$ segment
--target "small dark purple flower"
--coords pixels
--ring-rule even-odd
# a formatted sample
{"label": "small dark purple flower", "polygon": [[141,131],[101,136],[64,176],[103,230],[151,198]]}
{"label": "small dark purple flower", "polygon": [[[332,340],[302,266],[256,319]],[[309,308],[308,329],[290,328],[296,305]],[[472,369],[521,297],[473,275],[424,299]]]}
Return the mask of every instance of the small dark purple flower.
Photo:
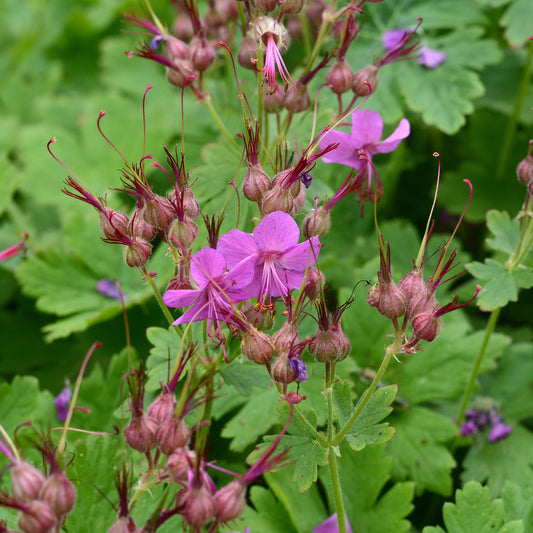
{"label": "small dark purple flower", "polygon": [[512,429],[512,425],[504,424],[501,420],[493,425],[489,433],[488,440],[491,444],[505,437],[510,433]]}
{"label": "small dark purple flower", "polygon": [[56,410],[57,417],[60,422],[64,422],[66,420],[68,413],[71,396],[71,390],[70,383],[68,380],[62,390],[54,399],[54,403]]}
{"label": "small dark purple flower", "polygon": [[289,357],[288,361],[290,365],[293,370],[297,375],[296,380],[300,382],[300,383],[308,380],[308,376],[306,368],[306,363],[301,360],[299,356],[297,357]]}
{"label": "small dark purple flower", "polygon": [[[339,533],[337,514],[335,513],[323,522],[317,526],[313,529],[313,533]],[[352,530],[348,521],[347,517],[345,517],[346,527],[347,533],[352,533]]]}
{"label": "small dark purple flower", "polygon": [[467,436],[474,433],[478,431],[478,427],[472,422],[470,421],[466,421],[468,422],[463,422],[460,429],[460,432],[462,436]]}
{"label": "small dark purple flower", "polygon": [[309,187],[311,184],[313,178],[311,174],[308,172],[304,172],[299,178],[302,183],[304,184],[305,188],[309,188]]}

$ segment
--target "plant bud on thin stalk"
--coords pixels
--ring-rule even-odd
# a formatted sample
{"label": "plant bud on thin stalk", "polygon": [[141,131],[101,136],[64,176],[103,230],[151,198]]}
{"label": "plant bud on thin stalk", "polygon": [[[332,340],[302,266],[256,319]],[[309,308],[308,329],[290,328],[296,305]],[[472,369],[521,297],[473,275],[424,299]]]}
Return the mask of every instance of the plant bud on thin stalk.
{"label": "plant bud on thin stalk", "polygon": [[140,209],[136,209],[130,220],[129,228],[131,236],[137,237],[146,241],[152,241],[156,237],[157,233],[157,228],[148,222],[144,219],[143,214],[144,207]]}
{"label": "plant bud on thin stalk", "polygon": [[244,69],[254,70],[254,64],[253,60],[256,60],[258,55],[258,47],[257,42],[254,36],[249,33],[243,37],[240,46],[239,51],[237,56],[238,62]]}
{"label": "plant bud on thin stalk", "polygon": [[107,533],[140,533],[143,531],[137,527],[132,517],[120,516],[122,517],[117,517],[115,521]]}
{"label": "plant bud on thin stalk", "polygon": [[182,483],[187,481],[189,471],[195,463],[195,453],[191,450],[187,448],[177,448],[172,454],[168,455],[166,465],[167,468],[173,481],[177,483]]}
{"label": "plant bud on thin stalk", "polygon": [[295,85],[290,87],[285,94],[282,102],[285,109],[294,114],[302,112],[310,108],[311,102],[310,94],[306,85]]}
{"label": "plant bud on thin stalk", "polygon": [[342,330],[340,322],[335,323],[331,323],[330,327],[326,330],[319,328],[308,346],[309,351],[317,362],[338,362],[343,360],[350,354],[351,348],[350,342]]}
{"label": "plant bud on thin stalk", "polygon": [[155,433],[157,429],[157,422],[144,413],[140,414],[142,415],[132,417],[131,422],[125,430],[124,433],[126,441],[130,447],[140,452],[145,453],[151,450],[155,445]]}
{"label": "plant bud on thin stalk", "polygon": [[199,205],[190,187],[175,187],[167,197],[173,206],[177,206],[184,215],[192,219],[196,219],[200,211]]}
{"label": "plant bud on thin stalk", "polygon": [[268,176],[259,164],[252,165],[248,165],[242,188],[243,194],[248,200],[260,203],[264,194],[272,188],[272,182]]}
{"label": "plant bud on thin stalk", "polygon": [[191,62],[193,66],[197,71],[202,72],[206,71],[213,63],[215,59],[215,53],[203,35],[198,35],[193,38],[188,48],[187,57]]}
{"label": "plant bud on thin stalk", "polygon": [[214,498],[216,509],[216,518],[222,523],[226,523],[236,519],[243,513],[245,505],[245,495],[246,487],[240,481],[234,480],[224,487],[215,493]]}
{"label": "plant bud on thin stalk", "polygon": [[377,308],[378,312],[387,318],[394,319],[401,317],[405,312],[407,300],[404,293],[392,280],[388,281],[380,280],[380,282],[369,290],[367,302],[370,305]]}
{"label": "plant bud on thin stalk", "polygon": [[183,220],[176,218],[169,227],[165,240],[170,244],[174,238],[180,243],[183,248],[187,249],[191,247],[198,233],[198,226],[193,220],[185,216]]}
{"label": "plant bud on thin stalk", "polygon": [[170,391],[169,386],[163,383],[163,390],[152,403],[149,408],[147,414],[159,424],[163,424],[167,420],[174,417],[176,413],[177,402],[174,393]]}
{"label": "plant bud on thin stalk", "polygon": [[150,243],[140,238],[136,238],[131,245],[126,245],[123,252],[125,263],[132,268],[137,267],[142,267],[147,263],[151,255],[152,247]]}
{"label": "plant bud on thin stalk", "polygon": [[260,207],[262,214],[265,215],[278,211],[282,211],[290,214],[294,208],[294,199],[289,190],[283,189],[278,185],[276,185],[263,196]]}
{"label": "plant bud on thin stalk", "polygon": [[296,14],[300,12],[305,4],[305,0],[279,0],[280,8],[280,12],[285,15]]}
{"label": "plant bud on thin stalk", "polygon": [[172,68],[167,67],[166,71],[167,79],[172,85],[182,88],[187,84],[190,78],[194,76],[195,72],[194,68],[190,61],[182,59],[174,59],[172,62]]}
{"label": "plant bud on thin stalk", "polygon": [[182,419],[171,418],[162,423],[157,429],[155,433],[155,442],[161,452],[167,456],[173,453],[176,449],[184,447],[188,445],[191,438],[192,432],[186,422]]}
{"label": "plant bud on thin stalk", "polygon": [[28,503],[19,518],[18,523],[18,527],[25,533],[50,533],[57,523],[56,515],[48,503],[39,500],[35,500]]}
{"label": "plant bud on thin stalk", "polygon": [[157,195],[152,195],[146,202],[142,213],[144,220],[162,231],[166,231],[169,226],[175,218],[175,211],[172,205],[168,199]]}
{"label": "plant bud on thin stalk", "polygon": [[178,493],[178,497],[180,505],[180,513],[186,522],[195,530],[199,530],[208,523],[215,517],[216,509],[214,498],[207,487],[202,486],[199,488],[189,488],[182,492]]}
{"label": "plant bud on thin stalk", "polygon": [[517,168],[517,176],[520,182],[527,186],[529,186],[533,181],[533,139],[529,143],[529,147],[528,154],[519,164]]}
{"label": "plant bud on thin stalk", "polygon": [[49,475],[45,480],[41,489],[40,495],[40,499],[48,503],[55,513],[57,517],[61,517],[71,511],[75,504],[77,496],[75,487],[67,477],[64,472],[59,471]]}
{"label": "plant bud on thin stalk", "polygon": [[11,486],[14,497],[22,501],[33,500],[37,499],[45,479],[44,475],[37,469],[25,461],[21,461],[14,464],[10,470],[12,483]]}
{"label": "plant bud on thin stalk", "polygon": [[343,94],[352,88],[352,86],[354,79],[354,75],[350,67],[344,58],[335,60],[332,66],[326,77],[326,83],[335,94],[339,95]]}
{"label": "plant bud on thin stalk", "polygon": [[408,300],[419,296],[426,293],[426,285],[420,270],[415,269],[407,274],[399,283],[399,287],[404,293]]}
{"label": "plant bud on thin stalk", "polygon": [[113,210],[106,205],[100,213],[100,228],[104,236],[108,239],[120,239],[122,235],[128,235],[128,230],[129,220],[126,214]]}
{"label": "plant bud on thin stalk", "polygon": [[270,337],[254,328],[250,328],[242,333],[242,338],[241,349],[243,354],[250,360],[258,364],[265,364],[269,363],[273,356],[274,352],[274,346]]}
{"label": "plant bud on thin stalk", "polygon": [[241,311],[245,316],[249,323],[253,325],[257,330],[262,331],[269,330],[273,326],[275,314],[275,309],[265,305],[261,306],[257,306],[249,302],[244,302]]}
{"label": "plant bud on thin stalk", "polygon": [[373,94],[376,90],[378,85],[378,74],[379,68],[375,65],[369,65],[356,73],[353,78],[352,86],[352,90],[357,97],[365,98],[372,92]]}
{"label": "plant bud on thin stalk", "polygon": [[442,326],[442,321],[439,316],[435,316],[434,310],[428,310],[426,311],[422,311],[411,318],[411,324],[415,335],[421,340],[425,340],[429,342],[433,341],[440,333]]}
{"label": "plant bud on thin stalk", "polygon": [[271,375],[274,380],[275,381],[282,384],[287,385],[293,382],[298,378],[298,374],[294,367],[290,364],[287,352],[283,352],[277,357],[272,365],[271,371]]}
{"label": "plant bud on thin stalk", "polygon": [[275,9],[278,5],[278,0],[254,0],[253,4],[255,4],[255,7],[259,10],[267,14]]}
{"label": "plant bud on thin stalk", "polygon": [[310,267],[307,271],[306,279],[304,288],[304,292],[309,299],[313,300],[319,297],[325,285],[325,276],[319,269],[315,267]]}
{"label": "plant bud on thin stalk", "polygon": [[302,222],[302,231],[305,237],[309,239],[314,236],[321,237],[328,233],[331,225],[331,221],[329,211],[327,211],[321,206],[305,216]]}

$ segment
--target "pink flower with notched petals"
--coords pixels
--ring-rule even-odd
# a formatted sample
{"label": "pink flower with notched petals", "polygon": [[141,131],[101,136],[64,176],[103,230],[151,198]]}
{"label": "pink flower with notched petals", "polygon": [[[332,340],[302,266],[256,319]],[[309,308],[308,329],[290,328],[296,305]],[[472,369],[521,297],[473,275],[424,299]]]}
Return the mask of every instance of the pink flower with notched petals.
{"label": "pink flower with notched petals", "polygon": [[290,215],[279,210],[266,216],[250,235],[235,228],[219,238],[217,249],[224,257],[229,268],[234,268],[245,265],[253,272],[253,279],[247,289],[252,296],[256,296],[263,302],[266,297],[286,296],[290,290],[299,288],[303,281],[306,269],[314,264],[318,255],[320,243],[317,236],[298,244],[300,233],[298,225]]}
{"label": "pink flower with notched petals", "polygon": [[167,290],[163,296],[163,301],[167,306],[180,308],[192,306],[173,323],[175,325],[208,319],[209,329],[214,322],[215,330],[219,329],[219,321],[234,324],[238,321],[234,309],[234,304],[250,297],[249,291],[245,290],[252,280],[254,274],[247,265],[238,265],[230,271],[226,272],[226,261],[221,253],[211,248],[204,248],[194,254],[191,260],[191,273],[199,288],[193,289]]}
{"label": "pink flower with notched petals", "polygon": [[[358,195],[362,200],[369,199],[379,199],[382,193],[382,186],[371,159],[375,153],[389,153],[395,150],[403,139],[410,134],[410,125],[408,119],[402,119],[394,132],[384,140],[380,140],[383,132],[383,121],[379,113],[371,110],[358,110],[352,112],[352,132],[348,133],[336,130],[331,130],[320,143],[320,148],[324,149],[327,143],[338,143],[337,147],[322,156],[322,160],[327,163],[336,163],[349,166],[360,171],[355,177],[347,180],[325,208],[329,209],[343,197],[350,192],[358,190]],[[374,175],[376,183],[376,190],[371,187]]]}

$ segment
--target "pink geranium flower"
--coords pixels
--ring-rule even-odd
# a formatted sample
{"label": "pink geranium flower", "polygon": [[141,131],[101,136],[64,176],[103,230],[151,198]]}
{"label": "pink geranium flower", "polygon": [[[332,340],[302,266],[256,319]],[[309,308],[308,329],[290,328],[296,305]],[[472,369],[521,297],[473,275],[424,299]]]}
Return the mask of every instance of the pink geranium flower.
{"label": "pink geranium flower", "polygon": [[[336,130],[331,130],[320,143],[320,148],[324,149],[329,143],[339,143],[335,149],[323,155],[322,160],[327,163],[337,163],[349,166],[360,171],[355,177],[351,177],[344,183],[325,208],[329,209],[343,197],[350,192],[359,189],[359,196],[362,200],[370,198],[378,200],[382,193],[382,186],[371,159],[375,153],[388,153],[394,151],[402,140],[410,134],[410,125],[408,119],[402,119],[394,132],[384,140],[380,140],[383,132],[383,121],[379,113],[371,110],[358,110],[352,112],[352,130],[350,134]],[[375,174],[377,190],[372,189],[372,179]]]}
{"label": "pink geranium flower", "polygon": [[229,268],[236,268],[245,264],[253,273],[253,279],[247,289],[252,296],[256,296],[263,302],[266,296],[271,297],[286,296],[290,290],[299,288],[303,281],[306,269],[314,264],[318,255],[320,243],[317,236],[298,244],[300,233],[298,225],[290,215],[279,210],[266,216],[251,234],[235,229],[220,237],[217,249],[224,257]]}
{"label": "pink geranium flower", "polygon": [[[339,533],[337,514],[335,513],[323,522],[314,528],[313,533]],[[347,518],[345,518],[346,527],[347,533],[353,533],[351,528]]]}
{"label": "pink geranium flower", "polygon": [[[445,61],[447,56],[444,52],[437,50],[431,49],[424,44],[423,43],[419,49],[418,62],[427,68],[435,68]],[[410,29],[394,29],[384,33],[382,39],[385,50],[390,51],[400,43],[404,39],[406,35],[409,35],[413,31]]]}
{"label": "pink geranium flower", "polygon": [[226,261],[221,253],[211,248],[204,248],[194,254],[191,260],[191,273],[199,288],[191,289],[167,290],[162,297],[166,306],[180,308],[192,306],[173,323],[174,325],[207,319],[209,330],[213,322],[216,331],[220,329],[219,321],[235,325],[238,321],[233,308],[234,304],[250,297],[249,293],[245,288],[252,281],[253,273],[247,265],[238,265],[230,271],[226,273]]}

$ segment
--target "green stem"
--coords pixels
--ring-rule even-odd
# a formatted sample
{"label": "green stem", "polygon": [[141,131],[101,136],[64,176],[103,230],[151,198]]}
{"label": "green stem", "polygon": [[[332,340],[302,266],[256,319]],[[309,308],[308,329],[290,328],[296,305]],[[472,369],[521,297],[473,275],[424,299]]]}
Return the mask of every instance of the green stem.
{"label": "green stem", "polygon": [[336,1],[333,1],[330,7],[325,10],[323,14],[322,22],[310,56],[306,66],[304,70],[303,75],[308,74],[311,70],[315,60],[318,55],[330,25],[334,17],[328,14],[334,11]]}
{"label": "green stem", "polygon": [[460,427],[464,420],[465,413],[471,398],[475,385],[477,376],[492,334],[495,328],[501,309],[502,308],[497,308],[492,312],[486,327],[485,334],[483,341],[471,372],[467,387],[464,394],[457,419],[456,427]]}
{"label": "green stem", "polygon": [[502,177],[516,129],[516,125],[518,121],[519,115],[526,97],[530,81],[533,57],[533,41],[528,41],[528,53],[524,70],[514,107],[513,112],[509,119],[503,140],[503,145],[501,150],[495,177],[496,181]]}
{"label": "green stem", "polygon": [[331,389],[335,374],[335,363],[325,362],[325,388],[323,392],[326,397],[328,416],[327,439],[330,444],[334,438],[333,415],[332,388]]}
{"label": "green stem", "polygon": [[334,450],[331,446],[328,453],[328,463],[335,505],[335,509],[337,514],[338,528],[338,533],[347,533],[346,526],[344,505],[342,495],[342,490]]}
{"label": "green stem", "polygon": [[361,401],[346,423],[332,441],[332,446],[338,446],[342,441],[349,429],[361,414],[381,380],[385,372],[392,357],[397,353],[399,344],[398,341],[395,341],[387,347],[385,356],[371,384],[365,393]]}
{"label": "green stem", "polygon": [[306,428],[309,434],[313,436],[314,439],[318,441],[321,446],[326,447],[328,446],[328,443],[324,436],[319,433],[314,426],[310,424],[310,423],[305,417],[298,406],[294,405],[293,412],[299,420]]}
{"label": "green stem", "polygon": [[219,128],[222,133],[233,147],[240,152],[239,146],[229,131],[224,124],[216,111],[213,106],[210,95],[205,95],[200,101],[205,104],[209,111],[213,119]]}

